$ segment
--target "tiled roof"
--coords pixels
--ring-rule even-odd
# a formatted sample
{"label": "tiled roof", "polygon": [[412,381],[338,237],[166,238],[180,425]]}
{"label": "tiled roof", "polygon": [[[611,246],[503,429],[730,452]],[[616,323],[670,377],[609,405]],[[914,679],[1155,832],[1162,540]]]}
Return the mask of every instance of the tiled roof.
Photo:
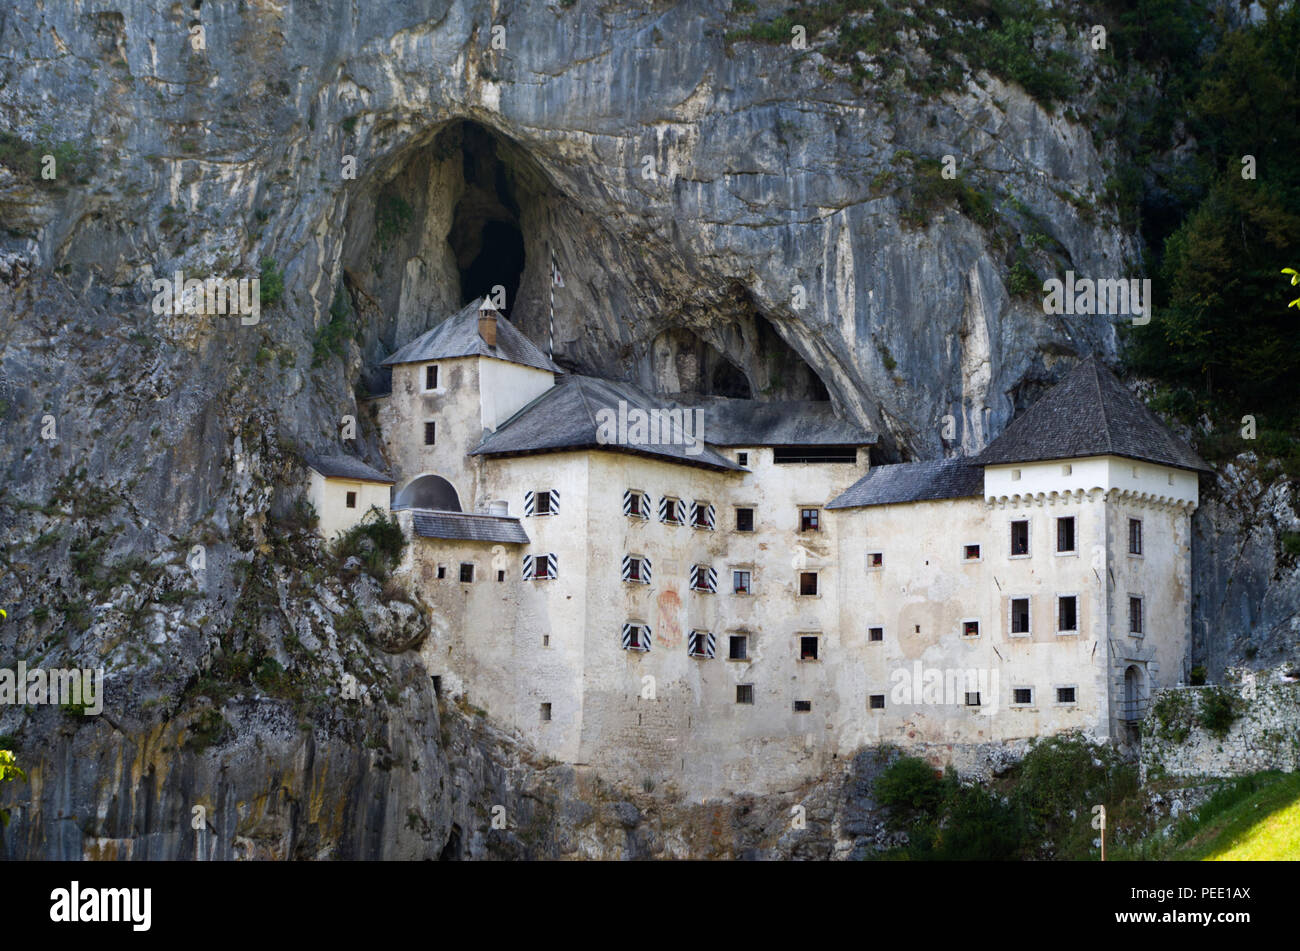
{"label": "tiled roof", "polygon": [[957,458],[879,466],[872,469],[861,479],[826,506],[833,509],[981,496],[983,491],[983,469],[967,458]]}
{"label": "tiled roof", "polygon": [[497,319],[497,347],[489,347],[478,333],[478,314],[482,302],[476,300],[419,337],[399,349],[381,362],[381,366],[469,356],[491,357],[539,369],[559,372],[557,367],[520,331],[498,314]]}
{"label": "tiled roof", "polygon": [[414,532],[421,537],[514,544],[529,544],[529,539],[518,518],[462,513],[434,512],[425,513],[417,512],[412,515]]}
{"label": "tiled roof", "polygon": [[[676,429],[653,442],[648,439],[637,443],[617,443],[617,432],[605,434],[596,415],[608,409],[617,417],[621,401],[631,410],[689,409],[646,394],[629,385],[585,376],[566,375],[485,438],[471,454],[490,456],[581,449],[603,449],[658,456],[674,462],[715,469],[736,470],[738,466],[705,445],[687,446],[684,432]],[[695,436],[693,415],[689,433]]]}
{"label": "tiled roof", "polygon": [[702,401],[698,404],[705,412],[705,438],[710,444],[723,446],[875,445],[876,436],[853,422],[837,417],[831,403],[812,401],[763,401],[740,399],[715,398]]}
{"label": "tiled roof", "polygon": [[1209,466],[1175,435],[1094,356],[1083,358],[1062,380],[1009,425],[1004,432],[972,460],[981,465],[1019,463],[1105,455],[1114,455],[1192,470],[1211,471]]}
{"label": "tiled roof", "polygon": [[394,480],[386,474],[354,457],[342,454],[320,454],[308,452],[303,454],[306,464],[327,478],[336,478],[392,484]]}

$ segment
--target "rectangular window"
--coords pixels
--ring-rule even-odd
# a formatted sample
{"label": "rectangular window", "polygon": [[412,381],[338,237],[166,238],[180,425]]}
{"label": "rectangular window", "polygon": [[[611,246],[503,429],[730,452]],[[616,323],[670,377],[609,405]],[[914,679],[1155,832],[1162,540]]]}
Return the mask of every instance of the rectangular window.
{"label": "rectangular window", "polygon": [[[553,553],[540,555],[525,557],[525,578],[530,577],[535,580],[554,580],[557,576],[557,556]],[[531,557],[531,564],[527,563]],[[531,574],[528,572],[531,566]]]}
{"label": "rectangular window", "polygon": [[818,659],[819,642],[819,637],[806,635],[800,637],[800,659],[805,661]]}
{"label": "rectangular window", "polygon": [[431,446],[436,444],[436,423],[433,421],[426,421],[424,425],[423,437],[425,446]]}
{"label": "rectangular window", "polygon": [[504,570],[497,570],[497,582],[504,582],[506,573]]}
{"label": "rectangular window", "polygon": [[547,515],[551,514],[550,501],[550,495],[549,491],[543,490],[535,493],[534,503],[535,502],[534,514],[539,515]]}
{"label": "rectangular window", "polygon": [[442,580],[446,578],[446,565],[438,565],[436,575],[437,579]]}
{"label": "rectangular window", "polygon": [[805,463],[855,463],[857,456],[856,446],[847,446],[806,445],[795,447],[778,447],[774,449],[774,462],[778,464]]}
{"label": "rectangular window", "polygon": [[425,367],[425,390],[436,390],[438,386],[438,366],[434,365],[430,365]]}
{"label": "rectangular window", "polygon": [[551,703],[541,703],[540,718],[543,722],[552,720],[552,707]]}
{"label": "rectangular window", "polygon": [[981,546],[978,544],[966,544],[963,550],[963,559],[966,561],[979,561],[981,558]]}
{"label": "rectangular window", "polygon": [[679,525],[683,523],[683,503],[679,499],[668,497],[662,497],[660,504],[660,521],[666,523]]}
{"label": "rectangular window", "polygon": [[634,583],[649,584],[651,580],[651,561],[643,556],[625,555],[622,562],[622,580]]}
{"label": "rectangular window", "polygon": [[643,624],[628,623],[623,626],[622,637],[622,646],[624,650],[649,651],[651,647],[651,635],[650,628]]}
{"label": "rectangular window", "polygon": [[713,658],[715,654],[716,643],[713,633],[702,631],[692,631],[688,638],[688,652],[690,656],[705,658]]}
{"label": "rectangular window", "polygon": [[754,512],[753,508],[745,507],[735,508],[736,522],[736,531],[741,532],[754,532]]}
{"label": "rectangular window", "polygon": [[799,576],[799,592],[801,596],[815,596],[818,592],[818,576],[817,572],[801,572]]}
{"label": "rectangular window", "polygon": [[472,583],[474,579],[474,565],[471,563],[461,563],[459,569],[459,578],[461,583]]}
{"label": "rectangular window", "polygon": [[1015,556],[1021,556],[1029,554],[1029,522],[1025,520],[1012,521],[1010,528],[1010,555]]}
{"label": "rectangular window", "polygon": [[1057,704],[1072,704],[1076,703],[1076,688],[1072,686],[1066,687],[1056,687]]}
{"label": "rectangular window", "polygon": [[1013,688],[1013,705],[1022,706],[1032,705],[1033,699],[1033,692],[1032,688],[1024,687]]}
{"label": "rectangular window", "polygon": [[1129,553],[1135,555],[1141,555],[1143,552],[1143,543],[1142,520],[1130,518],[1128,523],[1129,529]]}
{"label": "rectangular window", "polygon": [[869,709],[877,710],[885,708],[885,694],[874,694],[869,696]]}
{"label": "rectangular window", "polygon": [[737,463],[739,466],[746,467],[749,465],[749,452],[737,452]]}
{"label": "rectangular window", "polygon": [[812,702],[809,700],[795,700],[793,703],[793,712],[798,713],[807,712],[811,712],[812,706]]}
{"label": "rectangular window", "polygon": [[977,620],[967,620],[963,622],[963,636],[968,637],[978,637],[980,632],[980,622]]}
{"label": "rectangular window", "polygon": [[729,650],[728,659],[733,660],[748,660],[748,635],[729,635]]}
{"label": "rectangular window", "polygon": [[883,641],[883,627],[871,627],[868,629],[869,641],[874,642],[879,642]]}
{"label": "rectangular window", "polygon": [[715,507],[707,502],[694,501],[691,505],[691,523],[694,528],[713,531],[715,525]]}
{"label": "rectangular window", "polygon": [[866,556],[866,564],[867,570],[883,569],[883,552],[868,552]]}
{"label": "rectangular window", "polygon": [[1074,633],[1078,631],[1077,596],[1060,596],[1058,600],[1058,632],[1067,632]]}
{"label": "rectangular window", "polygon": [[819,531],[819,509],[815,508],[802,508],[800,511],[800,532]]}
{"label": "rectangular window", "polygon": [[754,701],[753,684],[741,684],[736,686],[736,704],[753,704]]}
{"label": "rectangular window", "polygon": [[1057,552],[1072,552],[1076,551],[1075,538],[1075,517],[1063,517],[1057,519]]}
{"label": "rectangular window", "polygon": [[354,491],[350,491],[346,493],[345,504],[347,508],[356,508],[357,502],[357,493]]}
{"label": "rectangular window", "polygon": [[979,691],[969,691],[965,693],[965,705],[970,706],[981,706],[980,695]]}
{"label": "rectangular window", "polygon": [[649,513],[648,497],[642,492],[635,490],[626,490],[624,494],[623,509],[624,514],[629,517],[643,519],[648,519]]}
{"label": "rectangular window", "polygon": [[711,593],[716,591],[716,571],[708,565],[694,565],[691,572],[691,590]]}
{"label": "rectangular window", "polygon": [[733,572],[733,592],[736,594],[743,594],[747,595],[752,593],[751,576],[751,572],[747,570],[737,570]]}
{"label": "rectangular window", "polygon": [[1143,599],[1140,597],[1133,596],[1129,598],[1129,626],[1131,634],[1140,635],[1144,633],[1143,622]]}
{"label": "rectangular window", "polygon": [[1030,598],[1013,598],[1010,603],[1011,619],[1011,634],[1030,634]]}

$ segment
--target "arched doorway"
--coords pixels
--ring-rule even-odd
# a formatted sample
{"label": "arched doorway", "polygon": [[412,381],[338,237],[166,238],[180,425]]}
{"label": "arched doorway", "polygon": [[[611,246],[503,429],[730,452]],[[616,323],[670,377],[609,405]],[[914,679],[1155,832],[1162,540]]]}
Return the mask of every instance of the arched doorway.
{"label": "arched doorway", "polygon": [[1123,710],[1123,718],[1126,722],[1135,723],[1141,720],[1145,710],[1145,689],[1143,673],[1137,665],[1129,665],[1125,671],[1124,684],[1125,688]]}
{"label": "arched doorway", "polygon": [[462,512],[457,491],[449,481],[437,475],[423,475],[413,480],[397,493],[394,508],[416,508],[452,512]]}

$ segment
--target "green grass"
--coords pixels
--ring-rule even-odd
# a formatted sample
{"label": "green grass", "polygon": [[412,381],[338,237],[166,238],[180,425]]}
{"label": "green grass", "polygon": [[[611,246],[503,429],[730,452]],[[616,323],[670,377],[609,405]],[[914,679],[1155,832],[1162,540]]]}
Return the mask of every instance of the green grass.
{"label": "green grass", "polygon": [[1115,851],[1114,858],[1187,861],[1225,861],[1300,860],[1300,774],[1269,771],[1238,778],[1227,783],[1196,811],[1179,822],[1168,840],[1155,839]]}

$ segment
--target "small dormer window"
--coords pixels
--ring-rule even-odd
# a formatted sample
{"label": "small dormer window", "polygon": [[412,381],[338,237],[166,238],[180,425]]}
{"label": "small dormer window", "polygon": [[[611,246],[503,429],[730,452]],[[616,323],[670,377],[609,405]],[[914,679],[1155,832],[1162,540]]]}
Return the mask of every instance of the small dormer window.
{"label": "small dormer window", "polygon": [[425,368],[424,390],[431,391],[438,389],[439,371],[438,365],[428,365]]}

